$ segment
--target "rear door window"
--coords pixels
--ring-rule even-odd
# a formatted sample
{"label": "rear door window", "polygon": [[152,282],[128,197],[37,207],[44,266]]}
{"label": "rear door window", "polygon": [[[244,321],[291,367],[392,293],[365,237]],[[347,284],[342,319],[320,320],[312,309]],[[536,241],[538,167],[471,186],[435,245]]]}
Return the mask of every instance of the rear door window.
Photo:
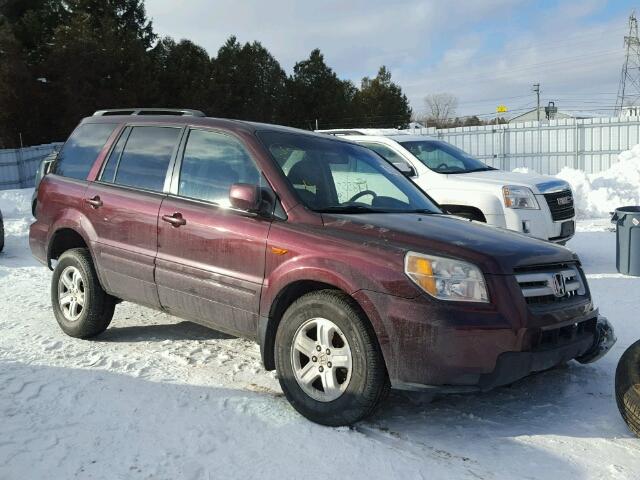
{"label": "rear door window", "polygon": [[70,178],[85,180],[97,157],[117,125],[109,123],[99,123],[91,124],[89,123],[78,126],[74,131],[64,145],[55,163],[54,173]]}
{"label": "rear door window", "polygon": [[173,127],[140,126],[132,128],[121,154],[119,153],[120,141],[126,141],[121,138],[114,149],[103,174],[103,181],[159,192],[163,190],[168,167],[181,132],[181,128]]}

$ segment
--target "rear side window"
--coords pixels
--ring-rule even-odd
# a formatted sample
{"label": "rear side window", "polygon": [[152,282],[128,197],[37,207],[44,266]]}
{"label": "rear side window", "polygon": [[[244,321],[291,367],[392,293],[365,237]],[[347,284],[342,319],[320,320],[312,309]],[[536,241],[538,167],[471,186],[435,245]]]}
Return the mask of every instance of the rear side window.
{"label": "rear side window", "polygon": [[102,180],[107,182],[155,191],[162,191],[163,189],[168,167],[182,129],[174,127],[133,127],[127,139],[125,133],[119,140],[111,155],[103,173]]}
{"label": "rear side window", "polygon": [[64,145],[58,157],[55,167],[55,173],[67,177],[76,179],[85,180],[99,153],[104,146],[110,135],[116,128],[117,124],[98,123],[99,124],[84,124],[76,128]]}
{"label": "rear side window", "polygon": [[178,190],[178,195],[211,202],[225,206],[229,206],[229,193],[231,185],[235,183],[246,183],[261,186],[261,176],[256,166],[239,141],[227,135],[211,131],[197,130],[191,130],[187,141],[181,166]]}

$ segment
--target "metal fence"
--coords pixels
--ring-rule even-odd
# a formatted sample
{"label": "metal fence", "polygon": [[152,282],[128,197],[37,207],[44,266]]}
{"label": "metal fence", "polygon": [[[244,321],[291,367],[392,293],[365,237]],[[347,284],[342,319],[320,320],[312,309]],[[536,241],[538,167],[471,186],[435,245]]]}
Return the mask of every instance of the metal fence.
{"label": "metal fence", "polygon": [[11,189],[25,188],[33,186],[36,173],[42,159],[54,150],[62,145],[61,143],[52,143],[48,144],[17,149],[10,149],[0,150],[0,190]]}
{"label": "metal fence", "polygon": [[423,134],[435,136],[455,145],[492,166],[508,170],[525,167],[544,174],[556,174],[565,166],[591,173],[605,170],[618,161],[617,154],[640,143],[640,117],[613,118],[562,119],[545,122],[530,122],[511,124],[440,129],[431,128],[420,130]]}
{"label": "metal fence", "polygon": [[[417,130],[413,132],[437,137],[455,145],[492,166],[506,170],[525,167],[540,173],[554,175],[566,166],[593,174],[605,170],[618,161],[618,154],[640,143],[640,117],[613,117],[611,118],[563,119],[539,122],[439,129],[432,128]],[[49,144],[18,149],[0,150],[0,189],[31,187],[40,161],[62,143]]]}

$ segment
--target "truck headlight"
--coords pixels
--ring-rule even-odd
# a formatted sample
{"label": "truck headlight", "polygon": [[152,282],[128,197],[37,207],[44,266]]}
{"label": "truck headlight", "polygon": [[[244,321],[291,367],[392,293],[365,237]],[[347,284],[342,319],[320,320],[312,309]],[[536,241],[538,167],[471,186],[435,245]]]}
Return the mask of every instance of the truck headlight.
{"label": "truck headlight", "polygon": [[413,252],[408,252],[405,257],[405,272],[412,281],[428,294],[440,300],[455,301],[481,302],[488,303],[488,296],[484,276],[476,266],[463,261]]}
{"label": "truck headlight", "polygon": [[533,193],[529,188],[520,186],[511,186],[507,185],[502,187],[504,202],[505,207],[516,209],[539,209],[538,203]]}

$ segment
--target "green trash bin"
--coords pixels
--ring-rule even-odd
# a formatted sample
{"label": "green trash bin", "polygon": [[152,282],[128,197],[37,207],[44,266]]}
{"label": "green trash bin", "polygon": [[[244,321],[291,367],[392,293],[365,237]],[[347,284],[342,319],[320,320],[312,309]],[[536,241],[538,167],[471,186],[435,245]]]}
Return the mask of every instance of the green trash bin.
{"label": "green trash bin", "polygon": [[627,206],[616,209],[611,220],[616,226],[617,239],[616,256],[616,266],[619,273],[635,276],[640,276],[640,206]]}

